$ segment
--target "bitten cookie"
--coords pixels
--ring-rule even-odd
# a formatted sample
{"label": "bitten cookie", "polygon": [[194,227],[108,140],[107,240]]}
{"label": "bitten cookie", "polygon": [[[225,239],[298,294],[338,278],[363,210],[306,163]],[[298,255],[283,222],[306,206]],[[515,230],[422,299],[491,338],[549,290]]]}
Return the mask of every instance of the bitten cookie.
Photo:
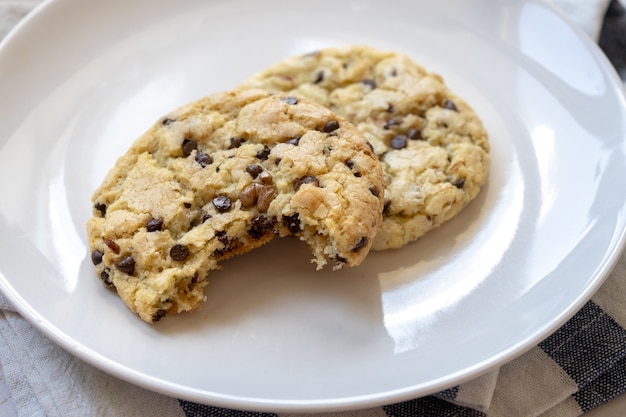
{"label": "bitten cookie", "polygon": [[383,223],[372,248],[378,250],[401,247],[455,216],[477,195],[487,179],[489,163],[489,146],[487,134],[480,119],[464,101],[449,90],[440,76],[428,72],[405,55],[361,46],[348,46],[320,50],[306,55],[290,57],[254,75],[239,86],[243,88],[265,88],[316,101],[353,122],[373,146],[382,163],[385,176],[385,206]]}
{"label": "bitten cookie", "polygon": [[275,236],[297,236],[310,246],[319,270],[330,260],[338,268],[360,264],[368,252],[382,220],[384,183],[380,162],[363,136],[351,123],[320,105],[285,94],[256,90],[241,90],[214,94],[182,107],[161,119],[132,145],[125,155],[120,158],[93,195],[93,216],[87,223],[91,257],[98,276],[105,285],[114,287],[125,303],[145,321],[156,322],[166,315],[194,309],[205,299],[204,292],[209,271],[219,268],[219,261],[261,246]]}

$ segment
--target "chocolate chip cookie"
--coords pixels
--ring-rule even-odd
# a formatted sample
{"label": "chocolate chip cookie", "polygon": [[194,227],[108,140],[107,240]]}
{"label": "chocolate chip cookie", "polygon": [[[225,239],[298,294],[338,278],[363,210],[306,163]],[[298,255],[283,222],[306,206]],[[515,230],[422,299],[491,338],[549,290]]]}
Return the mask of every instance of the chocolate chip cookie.
{"label": "chocolate chip cookie", "polygon": [[374,250],[398,248],[416,239],[455,216],[477,195],[487,179],[489,163],[489,146],[487,133],[480,119],[465,101],[451,92],[439,75],[427,71],[403,54],[378,50],[363,46],[347,46],[321,50],[301,56],[290,57],[252,76],[241,84],[241,88],[263,88],[285,92],[296,97],[308,98],[325,106],[353,122],[373,146],[382,163],[385,176],[385,206],[383,223],[373,245]]}
{"label": "chocolate chip cookie", "polygon": [[219,268],[219,261],[256,248],[277,236],[294,236],[306,242],[312,251],[318,270],[331,261],[336,269],[360,264],[369,251],[382,220],[384,180],[380,162],[361,132],[345,119],[318,104],[286,94],[253,89],[216,93],[182,107],[161,119],[135,142],[115,164],[93,196],[93,216],[87,223],[91,257],[98,276],[105,285],[114,287],[125,303],[145,321],[156,322],[166,315],[195,309],[203,301],[208,272]]}

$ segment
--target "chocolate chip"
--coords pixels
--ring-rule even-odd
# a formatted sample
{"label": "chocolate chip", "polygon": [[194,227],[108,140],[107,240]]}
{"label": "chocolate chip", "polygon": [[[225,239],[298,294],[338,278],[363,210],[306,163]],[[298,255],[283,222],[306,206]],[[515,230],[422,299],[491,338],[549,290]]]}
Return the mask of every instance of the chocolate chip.
{"label": "chocolate chip", "polygon": [[178,261],[182,261],[186,259],[189,255],[189,251],[188,247],[182,244],[175,244],[170,250],[170,256],[173,260]]}
{"label": "chocolate chip", "polygon": [[211,156],[199,150],[197,150],[195,158],[196,162],[199,163],[202,168],[204,168],[213,162],[213,160]]}
{"label": "chocolate chip", "polygon": [[418,129],[413,128],[408,131],[406,137],[412,140],[417,140],[422,139],[420,130]]}
{"label": "chocolate chip", "polygon": [[314,84],[318,84],[322,82],[324,79],[325,75],[323,70],[321,70],[317,72],[316,77],[313,82]]}
{"label": "chocolate chip", "polygon": [[393,149],[401,149],[406,147],[407,145],[407,140],[406,136],[402,135],[398,135],[393,138],[392,139],[390,144]]}
{"label": "chocolate chip", "polygon": [[261,160],[267,160],[271,151],[269,147],[270,146],[265,145],[264,148],[256,153],[256,158],[260,159]]}
{"label": "chocolate chip", "polygon": [[129,275],[132,275],[134,271],[135,265],[135,260],[130,256],[125,256],[121,261],[116,264],[117,269]]}
{"label": "chocolate chip", "polygon": [[278,166],[282,160],[282,158],[276,158],[274,162],[276,166]]}
{"label": "chocolate chip", "polygon": [[224,245],[224,248],[215,250],[214,255],[219,257],[227,255],[230,252],[236,250],[240,246],[240,242],[236,239],[229,239],[225,232],[221,232],[222,234],[218,236],[218,240]]}
{"label": "chocolate chip", "polygon": [[396,68],[392,68],[389,74],[390,74],[390,76],[394,77],[398,75],[397,69]]}
{"label": "chocolate chip", "polygon": [[272,231],[276,223],[276,219],[265,215],[258,215],[253,218],[251,229],[247,232],[250,236],[256,239],[260,238],[267,233]]}
{"label": "chocolate chip", "polygon": [[216,232],[217,240],[225,246],[222,249],[218,249],[213,253],[217,256],[221,256],[225,255],[230,251],[234,249],[239,245],[237,239],[230,239],[225,231]]}
{"label": "chocolate chip", "polygon": [[230,139],[230,144],[229,149],[232,149],[239,148],[245,140],[246,139],[233,137],[231,138]]}
{"label": "chocolate chip", "polygon": [[446,99],[443,106],[446,110],[447,109],[459,112],[457,107],[453,101],[449,99]]}
{"label": "chocolate chip", "polygon": [[192,204],[187,202],[184,202],[183,204],[185,208],[189,209],[190,207],[191,209]]}
{"label": "chocolate chip", "polygon": [[290,105],[294,105],[298,103],[298,99],[295,99],[297,98],[291,96],[287,96],[280,99],[282,101]]}
{"label": "chocolate chip", "polygon": [[174,120],[170,118],[165,118],[162,122],[163,125],[168,125],[172,124],[175,120]]}
{"label": "chocolate chip", "polygon": [[294,191],[298,191],[302,184],[311,184],[315,186],[319,187],[319,180],[314,176],[305,176],[300,178],[294,182]]}
{"label": "chocolate chip", "polygon": [[195,150],[197,150],[198,146],[196,141],[191,139],[185,138],[182,143],[182,148],[183,154],[186,158],[187,157]]}
{"label": "chocolate chip", "polygon": [[229,197],[221,195],[216,197],[212,200],[212,202],[216,209],[220,212],[224,212],[228,211],[231,207],[231,201]]}
{"label": "chocolate chip", "polygon": [[260,173],[264,171],[264,169],[261,165],[255,164],[253,164],[246,167],[246,172],[248,172],[252,177],[253,178],[257,178],[257,177]]}
{"label": "chocolate chip", "polygon": [[110,279],[110,273],[109,275],[110,270],[107,268],[100,273],[100,278],[103,283],[107,286],[112,286],[113,284],[111,280]]}
{"label": "chocolate chip", "polygon": [[158,219],[152,218],[147,222],[146,227],[148,232],[152,232],[161,231],[162,229],[163,223],[163,219],[157,218]]}
{"label": "chocolate chip", "polygon": [[167,312],[165,309],[159,309],[152,315],[151,319],[153,323],[155,323],[159,321],[166,316]]}
{"label": "chocolate chip", "polygon": [[362,248],[366,246],[368,242],[368,238],[366,237],[362,237],[352,250],[354,252],[359,252]]}
{"label": "chocolate chip", "polygon": [[297,146],[299,145],[300,137],[295,137],[297,138],[293,138],[287,141],[286,143],[292,145]]}
{"label": "chocolate chip", "polygon": [[362,82],[365,86],[371,87],[369,88],[374,89],[377,87],[376,82],[372,79],[366,79],[362,80]]}
{"label": "chocolate chip", "polygon": [[395,110],[395,108],[393,104],[389,103],[388,102],[388,106],[386,111],[389,113],[393,113]]}
{"label": "chocolate chip", "polygon": [[282,221],[283,223],[292,234],[296,234],[300,232],[300,230],[301,232],[299,215],[300,214],[296,213],[290,216],[283,216]]}
{"label": "chocolate chip", "polygon": [[229,242],[229,239],[226,232],[224,231],[219,231],[214,235],[216,235],[219,242],[226,246],[228,246]]}
{"label": "chocolate chip", "polygon": [[115,254],[119,254],[120,252],[120,248],[118,244],[116,242],[109,238],[105,238],[104,241],[104,242],[109,249],[111,249]]}
{"label": "chocolate chip", "polygon": [[103,218],[106,214],[107,208],[108,207],[104,204],[100,203],[96,203],[93,208],[99,212]]}
{"label": "chocolate chip", "polygon": [[[347,167],[351,170],[355,169],[355,165],[354,161],[351,160],[347,160],[345,163]],[[357,171],[353,173],[355,177],[360,177],[363,175],[359,172]]]}
{"label": "chocolate chip", "polygon": [[334,260],[337,262],[342,263],[347,263],[347,259],[343,257],[339,256],[335,256]]}
{"label": "chocolate chip", "polygon": [[463,188],[465,183],[465,179],[464,178],[460,178],[454,185],[459,189],[461,189]]}
{"label": "chocolate chip", "polygon": [[400,125],[401,122],[399,120],[395,119],[391,119],[387,121],[386,121],[384,126],[382,127],[386,130],[390,130],[389,129],[394,126]]}
{"label": "chocolate chip", "polygon": [[369,189],[370,193],[376,197],[378,197],[380,194],[379,190],[375,187],[371,186]]}
{"label": "chocolate chip", "polygon": [[212,216],[208,213],[203,213],[201,219],[201,223],[203,223],[212,218]]}
{"label": "chocolate chip", "polygon": [[324,125],[321,130],[322,132],[326,133],[330,133],[336,130],[340,127],[339,123],[335,120],[333,120],[324,124]]}
{"label": "chocolate chip", "polygon": [[99,265],[102,261],[102,260],[104,253],[101,251],[97,250],[93,250],[91,254],[91,258],[93,265]]}

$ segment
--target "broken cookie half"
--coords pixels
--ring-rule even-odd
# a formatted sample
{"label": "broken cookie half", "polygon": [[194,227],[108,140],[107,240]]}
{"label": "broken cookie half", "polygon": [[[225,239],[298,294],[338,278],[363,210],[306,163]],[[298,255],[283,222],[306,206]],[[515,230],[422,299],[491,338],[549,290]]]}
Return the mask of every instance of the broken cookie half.
{"label": "broken cookie half", "polygon": [[184,106],[162,118],[135,142],[110,171],[93,196],[93,217],[86,223],[91,254],[97,275],[106,286],[114,287],[123,301],[145,321],[153,323],[167,315],[195,309],[202,303],[209,272],[219,268],[220,261],[259,247],[276,236],[295,236],[307,243],[319,269],[331,261],[335,268],[359,265],[368,253],[382,220],[384,183],[381,164],[363,135],[348,121],[320,105],[285,94],[253,89],[216,93]]}

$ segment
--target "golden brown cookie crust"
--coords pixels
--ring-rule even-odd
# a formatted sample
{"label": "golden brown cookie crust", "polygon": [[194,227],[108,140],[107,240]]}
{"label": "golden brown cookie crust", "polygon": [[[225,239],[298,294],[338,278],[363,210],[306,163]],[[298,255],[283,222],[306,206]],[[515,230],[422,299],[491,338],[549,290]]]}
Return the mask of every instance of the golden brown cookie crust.
{"label": "golden brown cookie crust", "polygon": [[277,235],[298,237],[310,246],[319,270],[330,260],[336,267],[360,265],[368,252],[382,220],[383,198],[383,176],[380,163],[361,132],[343,118],[320,105],[285,94],[258,90],[238,90],[213,94],[182,107],[161,119],[134,143],[117,162],[93,195],[94,215],[86,224],[95,271],[105,285],[113,286],[125,303],[145,321],[156,322],[166,315],[196,309],[203,301],[208,272],[218,268],[221,260],[259,247]]}
{"label": "golden brown cookie crust", "polygon": [[427,71],[405,55],[364,46],[348,46],[320,50],[309,54],[287,58],[252,76],[241,84],[241,88],[265,88],[307,98],[320,103],[354,123],[373,146],[382,163],[385,176],[385,208],[383,222],[372,249],[379,250],[402,247],[455,216],[477,195],[487,179],[489,166],[489,146],[487,133],[480,119],[465,101],[451,92],[439,75]]}

